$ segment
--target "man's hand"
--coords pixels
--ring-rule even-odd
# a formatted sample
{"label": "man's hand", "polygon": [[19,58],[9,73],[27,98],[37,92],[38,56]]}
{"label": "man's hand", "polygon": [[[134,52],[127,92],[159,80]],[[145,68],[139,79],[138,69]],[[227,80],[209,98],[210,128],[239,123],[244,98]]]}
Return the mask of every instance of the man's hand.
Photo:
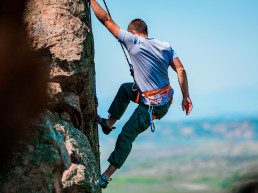
{"label": "man's hand", "polygon": [[186,115],[189,115],[193,107],[192,102],[189,97],[184,97],[182,103],[182,107],[183,111],[186,111]]}

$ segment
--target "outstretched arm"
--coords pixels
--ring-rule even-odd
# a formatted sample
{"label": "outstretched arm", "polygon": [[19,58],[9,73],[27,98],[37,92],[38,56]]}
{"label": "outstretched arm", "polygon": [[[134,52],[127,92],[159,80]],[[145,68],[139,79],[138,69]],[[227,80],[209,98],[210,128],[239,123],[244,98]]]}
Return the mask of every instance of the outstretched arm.
{"label": "outstretched arm", "polygon": [[189,96],[188,83],[186,72],[182,64],[178,58],[176,58],[172,60],[170,64],[174,71],[177,72],[179,84],[180,84],[181,89],[183,97],[182,106],[184,112],[186,109],[186,115],[189,115],[192,109],[192,103]]}
{"label": "outstretched arm", "polygon": [[106,26],[107,29],[118,39],[120,28],[112,19],[104,9],[98,4],[96,0],[90,0],[91,6],[96,16],[101,23]]}

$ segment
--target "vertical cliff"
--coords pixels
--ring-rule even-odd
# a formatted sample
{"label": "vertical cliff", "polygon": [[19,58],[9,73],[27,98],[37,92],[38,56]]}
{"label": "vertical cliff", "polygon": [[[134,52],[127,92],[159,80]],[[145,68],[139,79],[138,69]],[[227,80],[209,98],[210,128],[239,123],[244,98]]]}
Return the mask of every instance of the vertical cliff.
{"label": "vertical cliff", "polygon": [[17,143],[17,147],[11,159],[6,166],[6,173],[0,177],[1,183],[1,192],[83,192],[90,193],[101,192],[98,186],[99,166],[99,155],[98,134],[96,118],[96,99],[94,95],[95,85],[94,54],[93,35],[91,29],[91,22],[89,5],[87,1],[83,0],[28,0],[24,15],[28,38],[32,49],[40,53],[43,63],[42,69],[47,71],[49,75],[48,92],[48,103],[46,109],[41,113],[40,117],[29,126],[29,132],[21,139]]}

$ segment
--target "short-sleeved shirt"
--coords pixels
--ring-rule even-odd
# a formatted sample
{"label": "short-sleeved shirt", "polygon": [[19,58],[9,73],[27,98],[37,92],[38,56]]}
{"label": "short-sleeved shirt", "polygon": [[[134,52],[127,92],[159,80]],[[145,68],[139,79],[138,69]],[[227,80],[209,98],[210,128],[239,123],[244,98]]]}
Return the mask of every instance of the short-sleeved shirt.
{"label": "short-sleeved shirt", "polygon": [[[137,36],[127,31],[121,29],[119,33],[118,41],[122,43],[126,48],[130,56],[134,71],[134,76],[136,85],[141,92],[152,91],[161,89],[167,86],[169,82],[168,72],[168,68],[170,63],[173,59],[177,58],[177,56],[172,48],[169,43],[159,41],[153,38]],[[166,103],[171,99],[167,98],[168,99],[162,99],[160,106]],[[173,96],[173,89],[171,92]]]}

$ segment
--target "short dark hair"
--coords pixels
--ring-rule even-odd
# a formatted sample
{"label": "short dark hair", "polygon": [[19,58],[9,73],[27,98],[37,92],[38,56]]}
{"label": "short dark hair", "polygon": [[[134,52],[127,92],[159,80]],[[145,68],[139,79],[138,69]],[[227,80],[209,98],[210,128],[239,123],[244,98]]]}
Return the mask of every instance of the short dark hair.
{"label": "short dark hair", "polygon": [[132,20],[128,26],[128,31],[130,32],[132,30],[136,31],[136,32],[141,34],[148,35],[148,32],[147,25],[143,20],[139,19],[134,19],[133,22]]}

